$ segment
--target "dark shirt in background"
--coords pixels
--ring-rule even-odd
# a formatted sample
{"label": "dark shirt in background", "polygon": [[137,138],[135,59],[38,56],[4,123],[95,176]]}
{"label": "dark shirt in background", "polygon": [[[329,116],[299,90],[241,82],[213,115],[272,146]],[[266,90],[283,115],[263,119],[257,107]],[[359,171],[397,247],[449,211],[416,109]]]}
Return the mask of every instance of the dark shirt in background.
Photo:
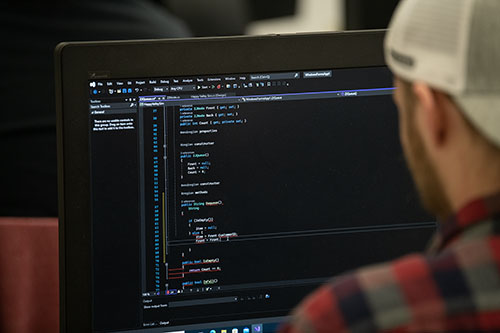
{"label": "dark shirt in background", "polygon": [[54,48],[60,41],[77,41],[182,37],[188,36],[188,31],[181,22],[166,12],[163,8],[145,0],[127,0],[71,1],[60,1],[11,5],[4,3],[0,5],[0,90],[1,94],[0,115],[0,216],[57,216],[57,186],[54,69]]}

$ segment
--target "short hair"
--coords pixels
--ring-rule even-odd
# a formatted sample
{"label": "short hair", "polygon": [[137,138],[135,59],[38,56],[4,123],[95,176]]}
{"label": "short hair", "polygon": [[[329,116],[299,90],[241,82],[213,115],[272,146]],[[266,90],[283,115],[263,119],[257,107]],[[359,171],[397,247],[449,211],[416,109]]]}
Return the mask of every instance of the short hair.
{"label": "short hair", "polygon": [[[454,97],[447,93],[440,91],[445,94],[454,105],[459,112],[460,117],[462,118],[466,126],[469,130],[474,140],[481,144],[483,144],[493,153],[500,159],[500,147],[492,142],[489,138],[485,137],[483,133],[473,124],[462,110],[461,106],[457,103]],[[417,99],[412,88],[413,86],[413,82],[398,77],[398,79],[401,83],[401,84],[406,101],[411,105],[415,103]],[[412,110],[414,108],[408,108]]]}

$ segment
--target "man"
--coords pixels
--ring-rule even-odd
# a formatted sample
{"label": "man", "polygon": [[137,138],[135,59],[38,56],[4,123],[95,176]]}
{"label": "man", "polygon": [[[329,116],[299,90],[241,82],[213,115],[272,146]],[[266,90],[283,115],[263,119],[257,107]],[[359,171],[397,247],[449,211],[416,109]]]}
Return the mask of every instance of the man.
{"label": "man", "polygon": [[500,331],[500,37],[500,0],[403,0],[397,10],[386,38],[386,60],[394,73],[396,86],[395,101],[399,109],[400,121],[400,136],[406,158],[425,207],[437,216],[441,223],[431,247],[426,255],[411,255],[389,263],[361,269],[353,273],[333,280],[304,301],[293,313],[283,332],[469,332]]}

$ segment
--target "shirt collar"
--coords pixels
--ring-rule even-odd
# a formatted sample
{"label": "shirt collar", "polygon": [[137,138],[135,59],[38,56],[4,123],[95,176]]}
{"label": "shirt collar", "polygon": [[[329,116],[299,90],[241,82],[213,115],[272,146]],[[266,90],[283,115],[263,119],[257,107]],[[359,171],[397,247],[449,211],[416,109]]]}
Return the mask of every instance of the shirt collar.
{"label": "shirt collar", "polygon": [[446,221],[441,223],[438,228],[438,233],[437,238],[431,247],[438,251],[443,249],[448,244],[462,234],[467,228],[500,214],[500,192],[493,195],[475,200],[466,205],[458,211],[458,213]]}

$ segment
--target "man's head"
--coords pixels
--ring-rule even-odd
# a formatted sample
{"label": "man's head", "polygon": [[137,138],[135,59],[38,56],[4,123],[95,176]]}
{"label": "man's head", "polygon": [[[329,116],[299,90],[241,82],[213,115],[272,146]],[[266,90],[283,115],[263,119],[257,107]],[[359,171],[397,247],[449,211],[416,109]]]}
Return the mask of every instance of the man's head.
{"label": "man's head", "polygon": [[448,216],[470,200],[500,191],[500,62],[500,22],[497,18],[500,14],[500,0],[403,0],[396,12],[386,39],[386,59],[396,78],[395,100],[400,112],[400,136],[407,160],[423,202],[427,209],[442,219]]}

